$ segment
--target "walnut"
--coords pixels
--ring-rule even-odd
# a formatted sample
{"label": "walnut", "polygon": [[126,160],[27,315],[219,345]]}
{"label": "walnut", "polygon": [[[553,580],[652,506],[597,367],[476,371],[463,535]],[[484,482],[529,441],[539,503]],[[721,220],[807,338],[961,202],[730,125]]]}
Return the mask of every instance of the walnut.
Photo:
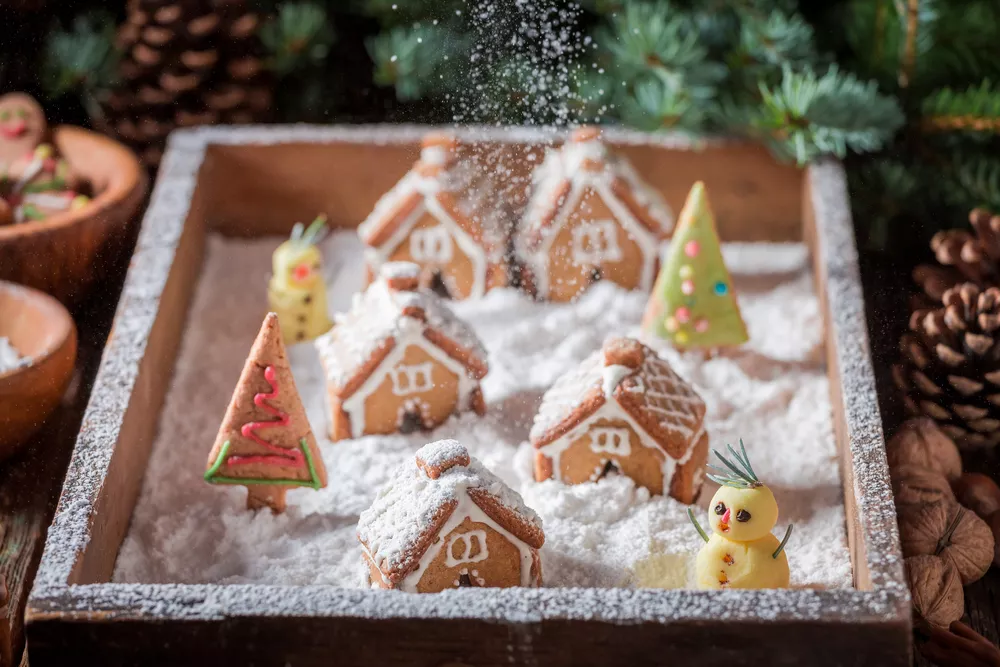
{"label": "walnut", "polygon": [[942,502],[934,504],[910,505],[902,507],[899,516],[899,527],[904,557],[923,555],[935,555],[953,563],[965,585],[980,579],[988,569],[994,557],[994,538],[988,525],[972,512],[954,503]]}
{"label": "walnut", "polygon": [[952,440],[938,428],[930,418],[917,418],[906,421],[888,442],[886,448],[887,457],[890,469],[906,465],[914,465],[937,471],[952,482],[958,479],[962,472],[961,460],[958,448]]}
{"label": "walnut", "polygon": [[927,622],[940,627],[948,627],[952,622],[960,619],[964,612],[964,593],[958,572],[953,564],[939,557],[931,555],[920,555],[904,559],[906,572],[915,611]]}
{"label": "walnut", "polygon": [[979,517],[984,519],[1000,509],[1000,486],[989,477],[980,473],[964,473],[954,484],[954,490],[957,500],[964,506],[976,513]]}
{"label": "walnut", "polygon": [[943,502],[954,503],[955,497],[947,479],[941,474],[933,470],[913,465],[903,465],[892,470],[892,488],[897,506]]}

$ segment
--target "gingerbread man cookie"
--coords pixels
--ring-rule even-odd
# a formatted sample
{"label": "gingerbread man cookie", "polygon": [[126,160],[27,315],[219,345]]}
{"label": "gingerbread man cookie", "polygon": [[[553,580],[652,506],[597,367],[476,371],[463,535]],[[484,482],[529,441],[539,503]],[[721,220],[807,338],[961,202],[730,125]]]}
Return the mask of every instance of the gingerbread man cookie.
{"label": "gingerbread man cookie", "polygon": [[0,168],[5,168],[24,156],[30,153],[45,140],[48,130],[46,118],[41,106],[30,96],[24,93],[16,92],[0,96]]}

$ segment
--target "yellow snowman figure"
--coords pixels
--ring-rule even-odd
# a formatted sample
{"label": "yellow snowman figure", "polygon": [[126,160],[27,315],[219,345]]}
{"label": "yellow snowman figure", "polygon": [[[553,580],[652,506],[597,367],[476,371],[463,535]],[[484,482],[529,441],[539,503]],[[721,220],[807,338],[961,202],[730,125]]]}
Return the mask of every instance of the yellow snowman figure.
{"label": "yellow snowman figure", "polygon": [[319,216],[304,230],[302,223],[295,224],[290,238],[276,249],[272,257],[273,273],[268,286],[269,309],[278,315],[280,327],[286,340],[300,342],[313,339],[328,331],[332,326],[327,309],[325,284],[321,269],[321,257],[317,244],[325,228],[326,216]]}
{"label": "yellow snowman figure", "polygon": [[712,499],[709,511],[709,522],[713,533],[710,538],[696,521],[692,509],[688,509],[689,517],[706,544],[699,552],[696,559],[696,580],[700,589],[722,589],[731,588],[746,589],[785,588],[789,586],[789,569],[784,548],[792,532],[790,524],[781,542],[770,532],[778,519],[778,506],[770,489],[759,481],[752,468],[741,439],[739,453],[729,444],[730,460],[715,450],[716,455],[726,467],[708,466],[718,473],[707,476],[721,486]]}

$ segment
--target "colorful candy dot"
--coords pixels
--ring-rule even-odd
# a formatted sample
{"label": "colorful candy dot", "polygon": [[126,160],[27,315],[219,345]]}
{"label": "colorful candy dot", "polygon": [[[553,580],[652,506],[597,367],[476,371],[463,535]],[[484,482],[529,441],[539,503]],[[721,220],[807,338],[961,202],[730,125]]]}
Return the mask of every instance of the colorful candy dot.
{"label": "colorful candy dot", "polygon": [[679,274],[682,279],[688,279],[692,277],[694,272],[693,267],[689,264],[685,264],[679,269]]}
{"label": "colorful candy dot", "polygon": [[690,312],[688,308],[684,307],[679,307],[675,312],[675,316],[678,322],[683,323],[687,323],[690,319]]}
{"label": "colorful candy dot", "polygon": [[704,318],[699,318],[695,323],[695,330],[700,333],[706,332],[709,328],[709,321]]}
{"label": "colorful candy dot", "polygon": [[681,285],[681,289],[682,293],[686,295],[690,295],[694,293],[695,287],[693,280],[684,280]]}
{"label": "colorful candy dot", "polygon": [[722,296],[728,294],[728,285],[722,281],[717,281],[713,286],[713,290],[716,295]]}
{"label": "colorful candy dot", "polygon": [[672,333],[678,330],[679,324],[675,317],[669,316],[664,321],[664,325],[667,331]]}
{"label": "colorful candy dot", "polygon": [[677,343],[684,344],[688,342],[689,338],[688,334],[684,331],[680,331],[675,334],[674,339]]}
{"label": "colorful candy dot", "polygon": [[697,256],[700,250],[700,245],[697,240],[692,240],[685,243],[684,250],[685,254],[689,257],[693,257]]}

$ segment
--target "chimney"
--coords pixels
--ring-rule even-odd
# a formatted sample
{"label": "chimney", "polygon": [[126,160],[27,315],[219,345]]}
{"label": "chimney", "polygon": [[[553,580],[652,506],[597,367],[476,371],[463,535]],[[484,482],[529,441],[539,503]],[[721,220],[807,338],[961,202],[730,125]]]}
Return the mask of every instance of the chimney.
{"label": "chimney", "polygon": [[380,272],[380,276],[391,291],[400,291],[411,292],[418,289],[421,269],[417,264],[410,262],[389,262],[382,266]]}
{"label": "chimney", "polygon": [[469,466],[471,461],[467,450],[458,440],[446,439],[430,443],[420,448],[416,454],[416,465],[429,479],[437,479],[444,473],[456,466],[463,467]]}
{"label": "chimney", "polygon": [[636,371],[642,366],[645,356],[644,346],[637,340],[625,337],[610,337],[604,343],[602,349],[605,366],[623,366]]}

